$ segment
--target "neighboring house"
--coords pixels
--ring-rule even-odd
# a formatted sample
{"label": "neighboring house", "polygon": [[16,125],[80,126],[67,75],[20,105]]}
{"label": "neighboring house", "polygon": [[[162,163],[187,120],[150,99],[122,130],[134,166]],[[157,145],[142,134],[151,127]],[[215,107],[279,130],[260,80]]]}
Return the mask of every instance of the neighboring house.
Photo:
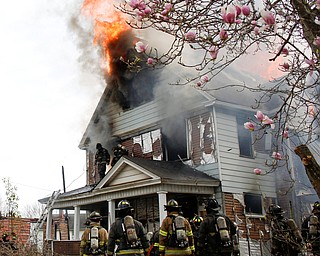
{"label": "neighboring house", "polygon": [[2,217],[0,220],[0,238],[5,232],[8,236],[8,240],[12,242],[16,242],[24,244],[28,241],[32,225],[38,220],[34,218],[9,217]]}
{"label": "neighboring house", "polygon": [[[264,175],[257,175],[252,171],[256,168],[265,169],[265,160],[271,160],[272,149],[271,136],[267,135],[257,140],[260,135],[246,131],[243,125],[248,119],[253,117],[256,111],[251,108],[255,98],[250,94],[230,89],[211,93],[192,88],[167,87],[167,81],[159,79],[149,86],[148,81],[129,83],[135,85],[135,102],[130,98],[129,89],[124,93],[117,87],[108,86],[103,94],[80,143],[80,148],[86,150],[87,166],[87,183],[85,187],[61,194],[55,202],[52,209],[67,209],[75,211],[73,226],[74,233],[73,240],[80,239],[80,210],[85,210],[89,213],[94,210],[99,211],[104,217],[102,225],[108,228],[115,218],[115,209],[118,202],[123,199],[128,199],[135,209],[135,217],[143,223],[148,231],[155,231],[166,214],[163,207],[169,199],[174,198],[181,204],[185,216],[191,218],[196,214],[204,215],[204,204],[207,199],[214,197],[218,199],[222,206],[222,210],[238,224],[241,231],[241,249],[244,255],[260,255],[261,251],[267,251],[269,231],[265,218],[269,204],[278,202],[278,188],[282,186],[283,179],[275,173]],[[99,142],[112,153],[112,147],[120,143],[128,149],[129,155],[123,157],[110,169],[102,180],[96,182],[97,171],[94,165],[95,146]],[[281,197],[282,207],[286,209],[296,203]],[[51,227],[47,231],[47,239],[53,239]],[[216,83],[228,83],[228,77],[226,76]],[[262,110],[271,116],[273,108]],[[154,92],[141,93],[146,87]],[[52,222],[52,213],[49,211],[48,222]],[[148,99],[140,99],[144,94]],[[275,107],[274,102],[270,102],[270,106]],[[290,187],[285,183],[284,188]],[[121,97],[114,97],[121,93]]]}

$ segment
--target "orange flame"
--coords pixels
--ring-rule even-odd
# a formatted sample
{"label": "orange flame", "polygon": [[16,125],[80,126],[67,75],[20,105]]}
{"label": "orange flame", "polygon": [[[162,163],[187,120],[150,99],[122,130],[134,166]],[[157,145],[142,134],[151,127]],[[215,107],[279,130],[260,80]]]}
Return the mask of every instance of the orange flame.
{"label": "orange flame", "polygon": [[94,21],[94,37],[93,41],[94,45],[99,45],[103,50],[103,61],[102,68],[106,69],[109,74],[111,71],[111,65],[110,44],[118,40],[120,34],[125,31],[129,30],[129,26],[126,24],[125,19],[121,13],[115,9],[111,0],[84,0],[81,10],[84,15],[91,17]]}

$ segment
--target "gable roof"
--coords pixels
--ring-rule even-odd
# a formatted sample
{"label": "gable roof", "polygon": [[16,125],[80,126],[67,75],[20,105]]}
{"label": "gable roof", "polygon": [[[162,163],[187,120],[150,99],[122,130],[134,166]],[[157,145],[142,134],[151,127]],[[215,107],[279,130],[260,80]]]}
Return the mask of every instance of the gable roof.
{"label": "gable roof", "polygon": [[129,183],[145,181],[149,182],[158,183],[183,184],[188,184],[192,185],[199,184],[203,185],[216,186],[219,184],[219,180],[212,177],[187,165],[180,161],[161,161],[125,156],[124,155],[98,184],[95,189]]}
{"label": "gable roof", "polygon": [[[103,203],[107,200],[116,199],[126,197],[138,196],[156,193],[160,191],[165,191],[173,193],[190,193],[205,194],[210,195],[214,193],[214,189],[220,185],[220,181],[181,162],[168,161],[159,161],[133,157],[123,156],[118,161],[101,181],[95,186],[86,186],[75,190],[60,194],[54,203],[54,208],[59,209],[67,209],[76,205],[88,206],[92,204]],[[50,198],[43,198],[38,201],[44,204],[47,203]]]}

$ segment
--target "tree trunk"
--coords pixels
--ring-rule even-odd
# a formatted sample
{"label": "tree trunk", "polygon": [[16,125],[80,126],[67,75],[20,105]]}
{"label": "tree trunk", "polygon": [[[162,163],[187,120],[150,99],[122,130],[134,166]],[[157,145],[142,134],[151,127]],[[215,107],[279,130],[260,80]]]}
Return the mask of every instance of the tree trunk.
{"label": "tree trunk", "polygon": [[319,197],[320,197],[320,167],[318,163],[316,161],[313,155],[310,151],[308,147],[305,145],[300,145],[294,149],[294,152],[300,157],[302,162],[305,167],[306,173],[314,188]]}

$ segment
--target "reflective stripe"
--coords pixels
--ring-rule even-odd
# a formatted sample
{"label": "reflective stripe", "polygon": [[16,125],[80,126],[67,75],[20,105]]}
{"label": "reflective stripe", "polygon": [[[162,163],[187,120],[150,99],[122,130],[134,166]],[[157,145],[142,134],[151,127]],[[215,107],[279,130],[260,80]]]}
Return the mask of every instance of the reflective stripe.
{"label": "reflective stripe", "polygon": [[160,229],[159,234],[165,237],[168,235],[168,232],[165,231]]}
{"label": "reflective stripe", "polygon": [[190,249],[193,251],[195,251],[195,246],[193,245],[194,246],[190,246]]}
{"label": "reflective stripe", "polygon": [[154,247],[158,247],[159,245],[159,243],[154,243]]}
{"label": "reflective stripe", "polygon": [[144,250],[142,249],[129,249],[125,250],[120,250],[116,253],[119,254],[143,254],[144,252]]}
{"label": "reflective stripe", "polygon": [[186,231],[186,235],[189,236],[193,236],[193,232],[191,231]]}
{"label": "reflective stripe", "polygon": [[165,250],[165,246],[161,245],[159,245],[159,249],[160,251],[164,251]]}
{"label": "reflective stripe", "polygon": [[168,247],[165,251],[165,255],[191,255],[192,253],[190,247],[189,247],[185,249],[168,249]]}

